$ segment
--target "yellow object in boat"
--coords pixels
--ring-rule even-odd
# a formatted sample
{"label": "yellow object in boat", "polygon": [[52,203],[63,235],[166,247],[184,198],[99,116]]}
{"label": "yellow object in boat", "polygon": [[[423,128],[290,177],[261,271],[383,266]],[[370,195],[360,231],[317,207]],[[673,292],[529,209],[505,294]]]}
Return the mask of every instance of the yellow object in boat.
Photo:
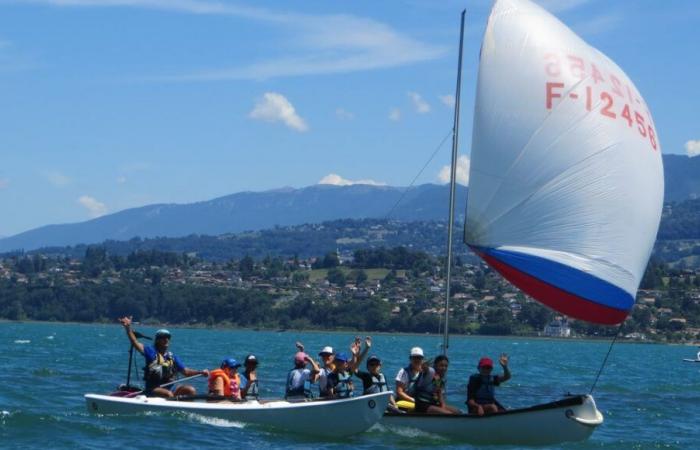
{"label": "yellow object in boat", "polygon": [[414,402],[412,402],[405,400],[400,400],[396,402],[398,408],[405,411],[412,411],[416,408]]}

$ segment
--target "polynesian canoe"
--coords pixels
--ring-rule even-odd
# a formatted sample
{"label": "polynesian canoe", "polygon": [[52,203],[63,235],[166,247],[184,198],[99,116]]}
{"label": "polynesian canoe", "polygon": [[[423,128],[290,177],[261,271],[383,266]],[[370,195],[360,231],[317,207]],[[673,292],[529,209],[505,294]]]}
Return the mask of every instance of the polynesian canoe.
{"label": "polynesian canoe", "polygon": [[598,425],[603,424],[603,416],[597,408],[594,399],[588,395],[570,396],[560,400],[525,408],[509,410],[485,416],[463,414],[457,415],[440,415],[409,413],[404,414],[394,413],[386,413],[380,424],[391,430],[408,429],[417,430],[453,440],[474,445],[549,445],[586,440]]}
{"label": "polynesian canoe", "polygon": [[341,437],[356,434],[366,431],[380,420],[386,408],[392,391],[344,399],[301,401],[297,402],[283,400],[232,402],[228,401],[212,402],[202,398],[195,400],[173,400],[140,395],[133,397],[113,395],[85,394],[85,400],[88,411],[97,414],[134,414],[150,412],[163,413],[190,413],[202,416],[270,427],[279,430],[309,435]]}

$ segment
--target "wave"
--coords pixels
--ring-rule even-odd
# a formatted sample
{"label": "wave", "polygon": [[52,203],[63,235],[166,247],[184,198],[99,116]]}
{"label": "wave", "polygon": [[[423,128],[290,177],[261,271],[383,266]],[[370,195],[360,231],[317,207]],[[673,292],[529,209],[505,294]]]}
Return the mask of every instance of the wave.
{"label": "wave", "polygon": [[192,413],[187,413],[186,416],[190,419],[202,424],[225,428],[235,428],[242,429],[247,425],[241,422],[234,421],[218,418],[207,417]]}

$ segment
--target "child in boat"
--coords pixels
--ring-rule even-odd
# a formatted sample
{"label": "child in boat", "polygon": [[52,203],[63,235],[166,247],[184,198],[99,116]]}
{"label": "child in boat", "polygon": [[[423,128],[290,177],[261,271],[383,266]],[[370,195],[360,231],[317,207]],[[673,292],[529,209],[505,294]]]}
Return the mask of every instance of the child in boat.
{"label": "child in boat", "polygon": [[227,358],[222,361],[219,369],[211,371],[209,377],[209,394],[213,395],[229,397],[233,400],[237,401],[241,401],[240,378],[238,372],[238,368],[242,365],[233,358]]}
{"label": "child in boat", "polygon": [[259,393],[259,388],[257,376],[257,372],[258,360],[256,356],[252,354],[246,356],[244,363],[245,370],[241,375],[241,397],[245,399],[258,399]]}
{"label": "child in boat", "polygon": [[447,372],[449,365],[449,358],[445,355],[439,355],[434,359],[433,367],[435,371],[435,375],[433,379],[434,391],[433,405],[440,407],[439,411],[434,408],[432,412],[446,414],[461,414],[461,411],[457,408],[447,404],[446,401],[446,382]]}
{"label": "child in boat", "polygon": [[[315,361],[308,355],[302,351],[298,351],[295,355],[294,360],[295,367],[288,373],[285,392],[285,399],[297,399],[312,398],[313,396],[309,385],[317,380],[320,369]],[[312,369],[306,368],[307,364],[311,365]]]}
{"label": "child in boat", "polygon": [[335,398],[348,398],[353,396],[354,386],[352,380],[352,373],[355,371],[351,364],[351,360],[347,354],[343,352],[340,352],[335,355],[334,362],[334,369],[328,376],[327,381],[327,385],[329,396]]}
{"label": "child in boat", "polygon": [[[368,335],[365,339],[365,346],[363,351],[358,354],[357,351],[359,343],[356,339],[353,355],[357,355],[355,365],[355,369],[354,374],[363,381],[363,395],[385,392],[389,390],[385,376],[381,371],[382,364],[380,358],[375,355],[370,356],[366,364],[367,372],[359,370],[359,366],[362,360],[372,346],[372,338]],[[393,395],[390,397],[388,409],[397,412],[399,411]]]}
{"label": "child in boat", "polygon": [[479,362],[477,368],[479,372],[470,376],[467,391],[467,403],[470,413],[480,415],[495,413],[502,409],[495,398],[495,387],[510,379],[511,375],[508,366],[508,357],[505,353],[500,356],[499,361],[503,369],[503,375],[492,375],[493,365],[493,361],[487,357],[482,357]]}

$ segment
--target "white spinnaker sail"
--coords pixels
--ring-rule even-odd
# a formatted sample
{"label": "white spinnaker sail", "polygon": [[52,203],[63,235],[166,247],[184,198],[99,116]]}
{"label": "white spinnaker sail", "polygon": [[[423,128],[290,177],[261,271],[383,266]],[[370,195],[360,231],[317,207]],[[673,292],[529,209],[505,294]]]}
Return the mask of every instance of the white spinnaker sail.
{"label": "white spinnaker sail", "polygon": [[527,0],[498,0],[493,7],[482,44],[475,109],[465,241],[507,278],[536,299],[568,315],[593,322],[610,324],[622,322],[631,308],[655,240],[663,203],[663,171],[660,147],[650,110],[631,80],[613,61],[592,47],[544,9]]}

